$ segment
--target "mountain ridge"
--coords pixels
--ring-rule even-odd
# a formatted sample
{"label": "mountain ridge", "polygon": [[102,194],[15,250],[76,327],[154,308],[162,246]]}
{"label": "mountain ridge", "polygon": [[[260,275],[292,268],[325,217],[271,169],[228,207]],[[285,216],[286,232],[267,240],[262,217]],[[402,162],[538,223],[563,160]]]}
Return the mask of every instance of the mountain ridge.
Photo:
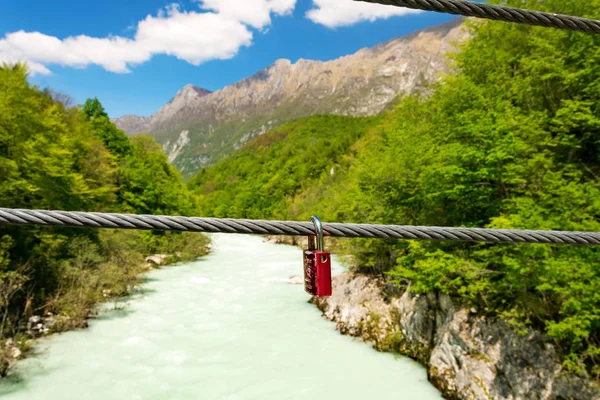
{"label": "mountain ridge", "polygon": [[445,54],[454,51],[456,43],[468,37],[460,18],[441,25],[414,32],[333,60],[319,61],[300,59],[294,63],[287,59],[278,59],[274,63],[250,76],[214,92],[188,85],[178,91],[174,98],[153,115],[146,117],[128,115],[112,120],[129,135],[145,131],[157,139],[174,165],[187,176],[231,153],[255,137],[290,120],[309,115],[326,114],[365,116],[377,114],[391,103],[397,96],[425,90],[428,83],[437,80],[439,73],[447,70],[448,65]]}

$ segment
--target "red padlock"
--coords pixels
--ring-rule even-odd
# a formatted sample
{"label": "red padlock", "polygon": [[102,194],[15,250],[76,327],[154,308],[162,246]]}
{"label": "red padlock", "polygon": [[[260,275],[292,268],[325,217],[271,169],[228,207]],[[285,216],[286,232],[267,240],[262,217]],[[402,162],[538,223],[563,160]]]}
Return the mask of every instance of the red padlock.
{"label": "red padlock", "polygon": [[330,253],[324,251],[324,239],[322,225],[318,217],[312,215],[311,219],[315,226],[316,236],[309,236],[308,241],[308,250],[304,250],[304,269],[305,291],[313,296],[322,297],[331,296],[332,292],[331,271],[331,262]]}

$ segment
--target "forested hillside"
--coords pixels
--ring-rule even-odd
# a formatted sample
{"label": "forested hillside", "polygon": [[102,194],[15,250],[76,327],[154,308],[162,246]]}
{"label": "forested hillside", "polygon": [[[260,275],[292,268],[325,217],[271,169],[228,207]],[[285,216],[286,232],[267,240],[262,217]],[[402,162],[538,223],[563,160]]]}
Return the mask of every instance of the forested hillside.
{"label": "forested hillside", "polygon": [[[600,231],[600,40],[600,36],[496,22],[469,22],[473,37],[455,58],[456,72],[435,86],[435,94],[427,98],[415,96],[402,99],[393,110],[374,120],[326,117],[313,117],[288,124],[259,138],[227,159],[195,176],[189,187],[201,196],[200,208],[205,216],[307,219],[313,212],[328,221],[337,221],[449,226]],[[354,240],[345,242],[363,273],[387,273],[399,286],[408,284],[415,293],[440,292],[451,294],[483,313],[509,321],[517,330],[530,326],[545,330],[561,348],[567,369],[600,376],[600,249],[593,247],[533,245],[503,245]],[[581,2],[508,0],[507,5],[600,18],[600,0]]]}
{"label": "forested hillside", "polygon": [[265,217],[286,218],[293,216],[286,202],[290,198],[305,192],[311,188],[322,188],[325,181],[330,181],[346,167],[346,159],[352,152],[352,145],[364,135],[366,131],[378,121],[377,117],[356,118],[337,116],[313,116],[289,123],[266,134],[249,143],[233,155],[224,159],[213,168],[203,170],[190,181],[188,185],[199,197],[200,214],[220,217],[257,218]]}
{"label": "forested hillside", "polygon": [[[27,81],[26,67],[22,65],[0,67],[0,207],[190,215],[195,209],[195,201],[181,180],[180,174],[168,162],[160,146],[149,136],[137,136],[130,139],[113,125],[98,100],[88,100],[83,107],[71,107],[65,96],[31,86]],[[0,227],[0,375],[5,374],[8,363],[2,351],[11,351],[5,344],[5,338],[16,337],[18,346],[25,347],[23,328],[31,315],[55,315],[52,330],[59,331],[84,325],[93,305],[100,300],[129,293],[138,281],[137,275],[144,269],[144,254],[181,252],[181,259],[192,259],[205,251],[207,240],[203,235],[164,234],[147,232],[25,227]]]}

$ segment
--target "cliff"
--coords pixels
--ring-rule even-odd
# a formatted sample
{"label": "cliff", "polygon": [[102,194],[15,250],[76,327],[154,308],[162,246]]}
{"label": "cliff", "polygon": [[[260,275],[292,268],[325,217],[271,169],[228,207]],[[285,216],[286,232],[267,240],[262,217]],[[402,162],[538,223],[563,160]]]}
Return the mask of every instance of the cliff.
{"label": "cliff", "polygon": [[413,295],[406,291],[390,296],[384,296],[385,282],[374,278],[346,273],[335,278],[333,296],[329,298],[314,298],[313,302],[322,310],[325,317],[337,323],[337,328],[341,333],[362,338],[373,343],[374,347],[383,351],[396,351],[419,361],[427,367],[429,379],[449,399],[526,399],[530,400],[555,399],[600,399],[600,392],[597,386],[589,379],[568,374],[563,371],[559,357],[551,341],[543,334],[530,330],[523,334],[517,333],[503,321],[489,318],[477,314],[474,309],[461,308],[447,296],[431,294],[425,296]]}

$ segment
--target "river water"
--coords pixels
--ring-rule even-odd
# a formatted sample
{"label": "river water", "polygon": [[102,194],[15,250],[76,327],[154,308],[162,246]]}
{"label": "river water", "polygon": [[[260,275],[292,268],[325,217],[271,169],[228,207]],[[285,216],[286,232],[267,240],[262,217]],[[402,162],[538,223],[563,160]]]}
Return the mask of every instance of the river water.
{"label": "river water", "polygon": [[[18,363],[19,382],[0,382],[0,396],[5,400],[122,399],[140,400],[171,399],[278,399],[378,399],[441,399],[440,395],[427,380],[425,370],[410,359],[377,352],[361,341],[340,335],[335,330],[335,324],[322,318],[301,285],[288,285],[287,277],[302,274],[301,251],[295,247],[265,243],[259,237],[213,234],[213,253],[199,261],[149,272],[144,294],[132,298],[123,310],[103,313],[99,319],[92,321],[89,329],[52,336],[38,346],[39,355]],[[344,269],[333,257],[334,274]]]}

